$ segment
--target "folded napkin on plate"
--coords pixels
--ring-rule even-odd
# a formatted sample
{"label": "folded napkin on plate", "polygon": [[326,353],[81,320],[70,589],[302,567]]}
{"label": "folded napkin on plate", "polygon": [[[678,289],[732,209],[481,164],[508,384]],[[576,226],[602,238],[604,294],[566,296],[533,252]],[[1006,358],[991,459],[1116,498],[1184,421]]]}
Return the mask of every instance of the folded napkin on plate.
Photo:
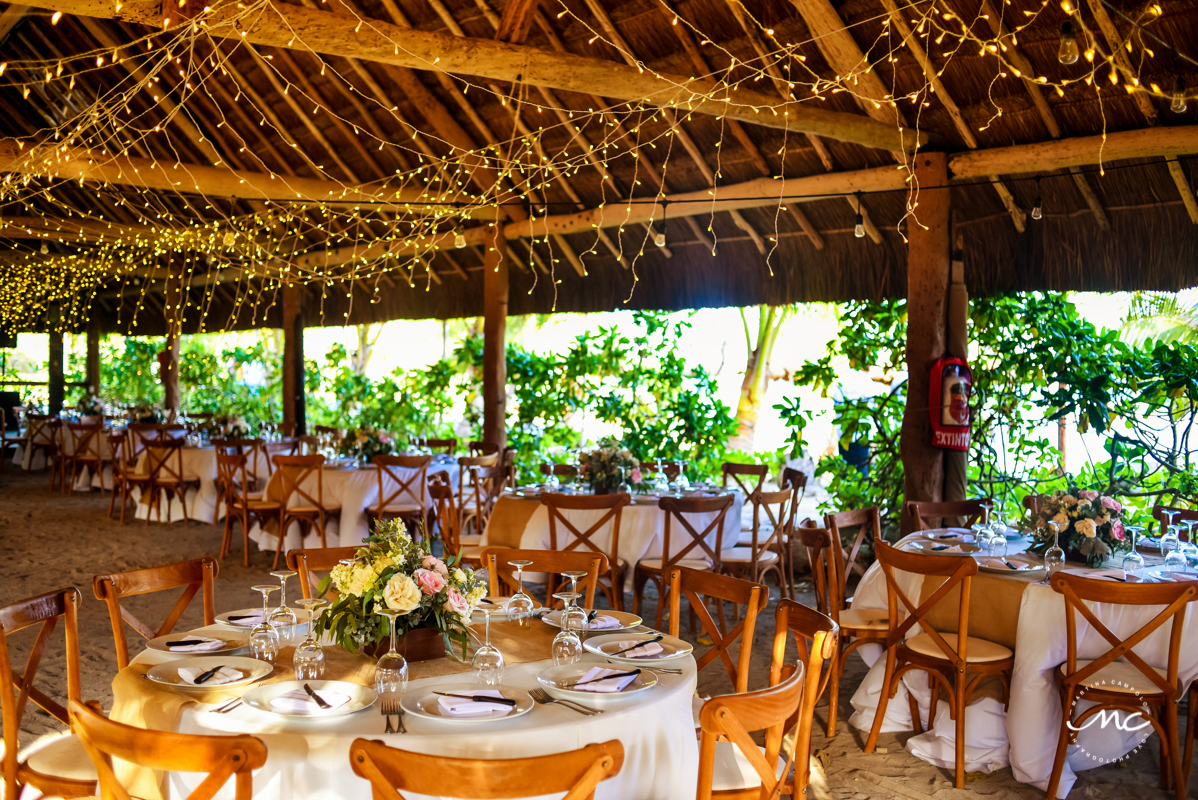
{"label": "folded napkin on plate", "polygon": [[[215,686],[240,680],[243,676],[243,672],[227,667],[223,667],[200,686]],[[203,669],[183,667],[178,669],[178,674],[183,683],[195,685],[195,679],[207,671]]]}
{"label": "folded napkin on plate", "polygon": [[1028,562],[1016,559],[1008,559],[1004,560],[1000,558],[984,558],[979,560],[979,564],[991,568],[1014,572],[1031,570],[1031,566]]}
{"label": "folded napkin on plate", "polygon": [[263,612],[260,610],[243,615],[234,615],[240,618],[229,620],[229,624],[236,626],[247,627],[254,627],[262,623],[263,617]]}
{"label": "folded napkin on plate", "polygon": [[199,644],[180,646],[172,646],[168,644],[167,647],[170,652],[204,652],[223,649],[226,645],[225,641],[200,636],[190,635],[185,635],[174,641],[199,641]]}
{"label": "folded napkin on plate", "polygon": [[[599,667],[594,667],[578,679],[574,687],[566,688],[575,688],[579,691],[602,693],[614,693],[623,691],[638,676],[632,675],[624,675],[623,677],[600,680],[606,675],[618,674],[627,670],[610,669]],[[588,681],[596,681],[589,684]]]}
{"label": "folded napkin on plate", "polygon": [[[454,697],[438,696],[438,702],[442,710],[448,715],[458,717],[487,717],[507,715],[512,710],[511,706],[496,703],[478,702],[470,699]],[[473,690],[469,693],[475,696],[502,698],[504,696],[497,690]]]}
{"label": "folded napkin on plate", "polygon": [[618,619],[608,615],[600,614],[592,621],[587,624],[587,630],[599,630],[613,628],[619,628],[621,624]]}
{"label": "folded napkin on plate", "polygon": [[630,641],[619,642],[612,652],[615,653],[635,646],[635,649],[628,650],[620,655],[621,658],[644,658],[656,656],[664,652],[664,650],[660,644],[656,642],[646,642],[638,646],[635,640],[628,640]]}
{"label": "folded napkin on plate", "polygon": [[351,700],[350,696],[327,690],[320,690],[315,693],[331,707],[326,709],[319,707],[302,687],[278,696],[271,701],[272,708],[280,712],[316,715],[327,714],[346,704]]}

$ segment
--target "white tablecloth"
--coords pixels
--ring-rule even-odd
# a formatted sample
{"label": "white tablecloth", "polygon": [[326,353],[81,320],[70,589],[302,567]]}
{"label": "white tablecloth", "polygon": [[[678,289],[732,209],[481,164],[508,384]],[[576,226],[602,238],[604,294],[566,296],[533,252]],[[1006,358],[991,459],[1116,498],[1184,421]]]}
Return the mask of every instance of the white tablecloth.
{"label": "white tablecloth", "polygon": [[[200,485],[198,491],[193,489],[186,493],[188,515],[191,520],[214,523],[223,517],[224,511],[223,503],[218,509],[219,496],[216,484],[218,473],[215,446],[189,447],[184,446],[181,457],[183,476],[188,479],[199,477]],[[184,520],[182,502],[178,494],[168,501],[165,491],[161,498],[162,522],[176,522]],[[137,500],[136,516],[144,520],[149,512],[148,498],[143,500],[140,489],[134,488],[130,494]],[[254,473],[257,478],[268,478],[268,467],[265,459],[259,459],[257,472],[253,473],[250,469],[252,462],[247,466],[247,476]],[[138,469],[142,472],[148,471],[147,455],[143,454],[139,461]],[[159,516],[155,512],[151,519],[156,522]]]}
{"label": "white tablecloth", "polygon": [[[605,714],[587,717],[558,705],[537,705],[528,713],[511,721],[485,723],[441,722],[404,715],[407,734],[384,734],[385,721],[375,707],[353,714],[314,721],[292,721],[242,705],[228,714],[216,714],[193,705],[184,706],[175,729],[189,734],[222,734],[247,733],[260,737],[268,747],[267,765],[253,776],[255,800],[369,800],[371,792],[368,782],[353,775],[348,756],[351,742],[359,736],[383,740],[388,745],[418,752],[468,758],[509,758],[545,755],[577,749],[588,744],[618,739],[625,745],[625,759],[621,774],[597,786],[596,800],[694,800],[699,748],[694,732],[691,703],[696,684],[695,661],[690,657],[669,664],[686,672],[682,676],[660,673],[658,687],[645,693],[607,702]],[[537,687],[536,673],[553,665],[548,661],[507,666],[503,685],[526,690]],[[184,797],[198,785],[203,775],[175,774],[169,777],[170,797]],[[408,693],[432,686],[474,682],[472,673],[411,681]],[[146,650],[135,658],[133,663],[154,664],[178,657]],[[231,782],[216,798],[232,798]],[[582,660],[602,663],[587,653]]]}
{"label": "white tablecloth", "polygon": [[[1018,621],[1010,703],[1007,712],[995,699],[985,698],[970,706],[966,714],[966,771],[990,772],[1010,764],[1016,779],[1045,791],[1051,771],[1062,718],[1061,702],[1052,672],[1066,660],[1065,600],[1049,586],[1031,582],[1023,592]],[[1078,771],[1103,765],[1086,754],[1116,758],[1131,751],[1143,739],[1143,734],[1118,732],[1114,726],[1091,726],[1080,733],[1077,746],[1071,748],[1057,797],[1065,798],[1075,783]],[[950,769],[955,763],[955,727],[947,712],[947,701],[941,699],[932,730],[909,740],[906,749],[926,761]],[[865,645],[857,650],[872,668],[851,700],[855,711],[849,723],[866,732],[872,725],[884,674],[881,646]],[[896,696],[889,701],[883,732],[912,730],[907,693],[916,695],[925,724],[931,693],[920,672],[906,674]],[[1126,638],[1152,619],[1162,608],[1095,604],[1094,613],[1115,635]],[[1198,677],[1198,616],[1192,603],[1186,615],[1186,634],[1181,644],[1179,676],[1183,686]],[[853,608],[886,608],[886,582],[876,562],[866,573],[854,594]],[[1169,631],[1168,623],[1134,649],[1153,667],[1166,668]],[[1109,650],[1109,644],[1079,617],[1079,659],[1095,658]],[[899,571],[905,593],[918,598],[922,577]],[[1009,553],[1022,551],[1030,544],[1026,539],[1011,543]],[[1085,569],[1079,565],[1069,564],[1068,569]]]}

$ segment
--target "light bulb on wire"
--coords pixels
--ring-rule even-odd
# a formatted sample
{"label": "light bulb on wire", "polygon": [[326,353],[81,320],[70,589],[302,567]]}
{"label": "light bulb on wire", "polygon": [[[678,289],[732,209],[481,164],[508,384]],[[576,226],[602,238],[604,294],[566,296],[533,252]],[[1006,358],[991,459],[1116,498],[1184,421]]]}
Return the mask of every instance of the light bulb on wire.
{"label": "light bulb on wire", "polygon": [[1071,65],[1078,61],[1080,54],[1080,49],[1072,21],[1067,20],[1061,24],[1060,32],[1061,34],[1058,55],[1059,62],[1064,65]]}
{"label": "light bulb on wire", "polygon": [[1173,98],[1170,105],[1171,111],[1178,114],[1184,113],[1187,109],[1186,86],[1184,79],[1179,76],[1175,80],[1174,85]]}
{"label": "light bulb on wire", "polygon": [[41,255],[46,255],[49,253],[48,246],[45,242],[42,242],[39,251]]}
{"label": "light bulb on wire", "polygon": [[865,238],[866,232],[863,215],[861,209],[861,198],[860,193],[857,193],[857,211],[855,219],[854,236],[857,238]]}
{"label": "light bulb on wire", "polygon": [[1038,194],[1036,198],[1030,215],[1033,220],[1041,220],[1043,215],[1042,202],[1042,198],[1039,194],[1039,188],[1040,180],[1038,177],[1036,180]]}
{"label": "light bulb on wire", "polygon": [[667,242],[666,233],[666,220],[665,215],[668,204],[668,200],[662,200],[663,217],[661,221],[660,226],[657,230],[653,238],[654,245],[658,247],[665,247]]}
{"label": "light bulb on wire", "polygon": [[454,247],[457,249],[463,249],[467,246],[467,242],[461,229],[462,228],[454,228]]}

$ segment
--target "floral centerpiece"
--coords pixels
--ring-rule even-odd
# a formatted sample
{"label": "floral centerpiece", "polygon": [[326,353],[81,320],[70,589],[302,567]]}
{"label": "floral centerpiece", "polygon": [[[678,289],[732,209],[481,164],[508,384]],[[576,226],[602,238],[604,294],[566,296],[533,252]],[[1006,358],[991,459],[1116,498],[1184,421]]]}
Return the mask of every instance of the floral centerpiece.
{"label": "floral centerpiece", "polygon": [[166,416],[163,410],[160,406],[151,404],[143,404],[135,406],[129,408],[127,414],[130,421],[138,423],[162,423],[166,421]]}
{"label": "floral centerpiece", "polygon": [[[460,564],[456,558],[447,563],[432,555],[430,540],[414,540],[400,519],[376,521],[374,531],[357,552],[352,564],[342,564],[334,568],[318,587],[319,596],[324,596],[332,586],[339,595],[317,618],[315,631],[318,636],[328,635],[348,651],[382,645],[389,633],[388,620],[378,613],[383,605],[400,613],[396,625],[397,633],[404,636],[424,630],[444,641],[446,645],[460,644],[464,659],[468,642],[467,625],[475,608],[486,593],[486,586],[470,567]],[[419,660],[414,656],[409,649],[408,660]]]}
{"label": "floral centerpiece", "polygon": [[588,481],[596,494],[609,494],[617,490],[622,483],[642,483],[639,467],[639,461],[625,448],[613,439],[603,439],[598,448],[582,453],[580,459],[583,478]]}
{"label": "floral centerpiece", "polygon": [[223,434],[230,439],[248,439],[252,437],[250,426],[243,416],[237,415],[230,415],[221,421],[221,429]]}
{"label": "floral centerpiece", "polygon": [[1117,500],[1094,491],[1079,490],[1076,486],[1070,486],[1069,490],[1041,498],[1037,510],[1031,513],[1029,526],[1035,542],[1028,550],[1040,556],[1053,545],[1054,538],[1053,521],[1059,526],[1059,544],[1069,560],[1084,561],[1091,566],[1100,566],[1114,551],[1131,549],[1124,531],[1122,505]]}
{"label": "floral centerpiece", "polygon": [[350,430],[342,440],[339,449],[340,454],[347,456],[361,456],[364,460],[368,461],[378,454],[389,455],[395,451],[395,439],[387,432],[369,425],[363,425],[355,430]]}
{"label": "floral centerpiece", "polygon": [[89,392],[77,402],[76,409],[85,420],[90,419],[102,418],[105,410],[105,406],[101,400],[91,392]]}

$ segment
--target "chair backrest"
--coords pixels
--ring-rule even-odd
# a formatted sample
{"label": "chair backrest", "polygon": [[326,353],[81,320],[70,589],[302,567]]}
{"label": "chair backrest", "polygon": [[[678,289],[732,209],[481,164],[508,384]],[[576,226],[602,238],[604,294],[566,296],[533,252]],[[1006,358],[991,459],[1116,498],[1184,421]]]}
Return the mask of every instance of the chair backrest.
{"label": "chair backrest", "polygon": [[71,434],[72,443],[66,455],[76,458],[90,458],[99,461],[101,457],[101,434],[103,430],[103,424],[98,422],[89,424],[67,422],[66,426]]}
{"label": "chair backrest", "polygon": [[267,747],[260,739],[247,735],[192,735],[137,728],[108,719],[88,705],[72,699],[69,709],[72,727],[97,769],[102,800],[131,800],[131,796],[118,780],[113,769],[113,759],[164,772],[205,772],[209,775],[187,796],[186,800],[210,800],[232,777],[235,782],[234,800],[252,800],[252,772],[266,763]]}
{"label": "chair backrest", "polygon": [[482,551],[480,558],[482,568],[488,570],[490,596],[511,596],[517,591],[516,570],[507,563],[514,560],[526,560],[533,563],[524,568],[525,574],[536,573],[547,574],[545,606],[554,606],[553,596],[557,582],[556,577],[561,573],[569,571],[586,571],[587,575],[579,584],[584,592],[584,608],[594,608],[594,598],[599,576],[607,573],[609,566],[606,556],[600,553],[575,551],[529,550],[502,548],[487,548]]}
{"label": "chair backrest", "polygon": [[[730,576],[709,572],[677,567],[669,572],[670,610],[669,634],[675,637],[679,637],[681,617],[681,598],[685,596],[707,635],[711,638],[713,646],[696,659],[699,672],[717,659],[721,660],[737,692],[747,692],[753,638],[758,615],[769,603],[769,592],[766,586]],[[703,598],[745,606],[745,614],[731,630],[727,630],[722,621],[724,607],[720,606],[721,623],[717,624],[708,611]],[[739,640],[740,644],[737,662],[733,662],[729,648]]]}
{"label": "chair backrest", "polygon": [[503,452],[499,462],[508,472],[508,485],[514,488],[518,485],[518,473],[516,464],[517,450],[512,447],[506,447]]}
{"label": "chair backrest", "polygon": [[465,496],[467,486],[472,486],[473,476],[471,468],[476,467],[492,467],[498,464],[499,457],[497,450],[495,453],[480,455],[463,456],[458,458],[459,471],[458,482],[458,493],[460,497]]}
{"label": "chair backrest", "polygon": [[130,465],[135,465],[144,452],[147,442],[156,440],[160,437],[161,427],[156,423],[127,423],[126,428],[129,438],[127,453]]}
{"label": "chair backrest", "polygon": [[[113,632],[119,668],[123,669],[129,662],[128,647],[122,620],[147,640],[170,633],[197,592],[201,592],[204,624],[211,625],[215,623],[213,586],[218,570],[217,562],[208,556],[198,559],[121,573],[98,575],[93,578],[93,590],[97,599],[107,603]],[[120,600],[125,597],[173,589],[184,586],[184,591],[170,611],[162,625],[155,631],[122,606]]]}
{"label": "chair backrest", "polygon": [[187,425],[179,423],[170,422],[160,425],[160,438],[164,437],[169,438],[181,438],[185,436],[188,431]]}
{"label": "chair backrest", "polygon": [[[864,569],[856,561],[862,546],[868,538],[876,544],[881,542],[880,511],[877,506],[867,508],[824,514],[825,526],[831,533],[834,541],[844,559],[846,576],[855,570],[864,575]],[[844,550],[843,529],[857,526],[858,530],[851,547],[847,552]]]}
{"label": "chair backrest", "polygon": [[781,476],[779,487],[793,489],[801,492],[805,491],[809,479],[806,473],[791,467],[784,467]]}
{"label": "chair backrest", "polygon": [[[775,800],[782,794],[792,795],[790,769],[799,750],[793,747],[779,776],[778,760],[789,721],[795,720],[805,694],[804,672],[800,663],[790,677],[777,685],[760,691],[716,696],[704,703],[699,715],[700,749],[697,798],[703,800],[721,796],[714,789],[717,744],[721,741],[730,742],[739,752],[740,759],[747,763],[760,779],[760,793],[740,795]],[[758,746],[751,734],[757,731],[764,731],[764,753]]]}
{"label": "chair backrest", "polygon": [[984,523],[988,522],[987,510],[982,504],[988,501],[985,497],[971,500],[942,502],[910,501],[905,503],[905,510],[913,524],[915,530],[927,530],[937,527],[933,522],[940,520],[964,518],[964,527],[968,527],[978,522]]}
{"label": "chair backrest", "polygon": [[811,520],[806,520],[795,531],[806,551],[811,571],[816,599],[816,608],[839,623],[839,614],[846,606],[845,566],[839,547],[833,547],[833,538],[831,532],[826,529],[808,526]]}
{"label": "chair backrest", "polygon": [[[666,496],[659,499],[658,505],[665,515],[662,546],[662,560],[661,570],[664,575],[682,559],[706,558],[714,569],[718,570],[723,542],[723,530],[728,511],[736,501],[731,493],[710,497],[689,496],[685,497],[674,497]],[[714,515],[700,532],[688,517],[699,515]],[[714,543],[708,543],[708,538],[714,531]],[[675,526],[679,529],[677,536],[672,536]]]}
{"label": "chair backrest", "polygon": [[[17,781],[20,725],[29,700],[63,723],[69,725],[67,709],[34,686],[34,680],[47,644],[60,618],[64,622],[67,693],[68,700],[78,700],[80,696],[80,679],[78,629],[78,611],[81,599],[78,590],[70,587],[12,603],[0,608],[0,717],[3,723],[4,750],[0,760],[0,772],[3,776],[4,798],[20,797]],[[35,625],[40,625],[22,673],[16,675],[10,656],[7,637]]]}
{"label": "chair backrest", "polygon": [[312,455],[318,453],[320,449],[320,442],[319,437],[312,435],[303,435],[295,438],[296,443],[295,454],[300,455]]}
{"label": "chair backrest", "polygon": [[498,445],[492,442],[478,441],[473,441],[469,443],[469,452],[472,457],[498,455],[500,449]]}
{"label": "chair backrest", "polygon": [[359,547],[344,547],[289,550],[286,555],[286,563],[289,569],[299,573],[303,598],[310,598],[318,595],[315,590],[319,588],[320,581],[315,572],[329,572],[344,560],[355,558]]}
{"label": "chair backrest", "polygon": [[[471,476],[471,493],[473,501],[473,509],[477,516],[477,526],[479,531],[484,529],[493,508],[506,486],[509,475],[507,468],[497,465],[474,467],[470,468]],[[462,502],[465,507],[465,497]]]}
{"label": "chair backrest", "polygon": [[227,506],[245,506],[248,502],[248,487],[247,468],[248,456],[242,453],[224,452],[218,449],[217,454],[217,463],[218,481],[223,489],[223,496]]}
{"label": "chair backrest", "polygon": [[750,543],[752,559],[756,560],[763,551],[787,542],[789,533],[788,527],[791,523],[792,505],[795,495],[793,489],[788,488],[773,492],[767,492],[759,489],[749,497],[752,507],[752,532]]}
{"label": "chair backrest", "polygon": [[35,414],[27,414],[28,423],[27,436],[29,444],[49,447],[54,446],[60,441],[61,420],[55,416]]}
{"label": "chair backrest", "polygon": [[111,430],[106,433],[113,472],[123,474],[128,466],[126,460],[129,439],[126,430]]}
{"label": "chair backrest", "polygon": [[[795,721],[788,720],[787,728],[794,731],[793,753],[796,767],[796,782],[795,797],[802,797],[807,783],[810,752],[810,740],[815,707],[831,676],[831,669],[835,668],[831,660],[839,644],[839,628],[836,622],[826,615],[791,600],[781,599],[775,611],[775,635],[770,674],[770,686],[776,686],[790,678],[795,667],[786,664],[786,649],[789,633],[793,633],[805,686]],[[828,673],[822,672],[825,661],[829,666]]]}
{"label": "chair backrest", "polygon": [[726,488],[730,478],[747,497],[761,490],[768,475],[768,465],[746,464],[730,462],[724,462],[721,467],[722,486]]}
{"label": "chair backrest", "polygon": [[[1168,520],[1166,514],[1170,512],[1174,514],[1174,524],[1192,520],[1198,520],[1198,510],[1159,505],[1153,505],[1152,516],[1160,525],[1160,535],[1164,535],[1167,530]],[[1189,541],[1189,534],[1184,526],[1179,533],[1180,539]]]}
{"label": "chair backrest", "polygon": [[444,552],[448,555],[456,556],[460,550],[460,531],[455,492],[451,483],[449,473],[445,471],[438,471],[429,476],[427,485],[430,499],[433,505],[433,512],[440,531]]}
{"label": "chair backrest", "polygon": [[[323,466],[326,457],[317,453],[313,455],[276,455],[272,457],[279,479],[279,500],[285,508],[289,505],[293,495],[298,495],[302,504],[323,508]],[[311,492],[311,485],[305,486],[305,482],[314,475],[315,493]]]}
{"label": "chair backrest", "polygon": [[185,442],[180,438],[163,438],[147,442],[145,447],[150,476],[152,481],[183,481],[183,473],[182,450]]}
{"label": "chair backrest", "polygon": [[456,452],[457,442],[457,438],[432,438],[424,440],[424,446],[434,451],[441,451],[448,455],[452,455]]}
{"label": "chair backrest", "polygon": [[558,463],[551,464],[542,462],[539,466],[541,474],[546,476],[553,475],[560,477],[576,477],[579,471],[578,466],[574,464]]}
{"label": "chair backrest", "polygon": [[1025,510],[1035,513],[1038,509],[1041,500],[1047,498],[1047,495],[1037,494],[1028,494],[1022,498],[1022,505]]}
{"label": "chair backrest", "polygon": [[235,439],[226,438],[211,440],[218,453],[230,453],[243,454],[247,456],[246,469],[250,475],[257,476],[260,466],[265,466],[269,475],[272,469],[270,459],[267,453],[265,440],[258,438]]}
{"label": "chair backrest", "polygon": [[[1198,597],[1198,581],[1183,581],[1155,584],[1119,584],[1060,571],[1050,580],[1053,589],[1064,596],[1066,613],[1067,655],[1064,681],[1067,686],[1080,684],[1116,660],[1128,662],[1173,703],[1179,700],[1186,688],[1178,685],[1179,653],[1184,633],[1186,606]],[[1113,633],[1098,617],[1089,603],[1105,603],[1129,606],[1164,607],[1135,632],[1122,638]],[[1171,622],[1167,660],[1163,678],[1134,648],[1168,622]],[[1082,626],[1091,628],[1110,644],[1110,649],[1083,667],[1078,666],[1078,614],[1082,617]]]}
{"label": "chair backrest", "polygon": [[618,774],[623,766],[624,748],[619,740],[587,745],[581,749],[544,756],[508,759],[467,759],[417,753],[388,747],[380,741],[360,738],[351,743],[350,760],[354,773],[371,782],[373,800],[405,800],[403,793],[484,800],[566,794],[560,800],[590,800],[600,782]]}
{"label": "chair backrest", "polygon": [[[886,641],[887,648],[901,643],[913,626],[918,624],[934,642],[945,658],[964,674],[967,664],[967,647],[971,578],[979,572],[976,560],[967,556],[906,552],[893,547],[884,542],[878,542],[876,554],[886,580],[889,614],[889,631]],[[958,605],[957,649],[952,648],[943,637],[923,620],[928,613],[960,586]],[[913,599],[906,595],[895,574],[896,570],[920,575],[942,577],[946,580],[929,596],[921,602],[919,594]]]}
{"label": "chair backrest", "polygon": [[[632,501],[628,493],[601,495],[572,495],[545,492],[541,494],[541,503],[546,506],[549,518],[550,538],[550,549],[567,551],[581,549],[604,554],[612,565],[618,563],[619,538],[622,510]],[[584,531],[572,523],[564,512],[569,510],[584,511],[606,511],[600,518]],[[610,523],[611,535],[607,548],[603,547],[595,538],[603,535],[604,528]],[[559,526],[566,528],[559,532]]]}
{"label": "chair backrest", "polygon": [[[426,510],[425,488],[427,481],[428,468],[432,461],[432,456],[396,456],[379,454],[372,457],[372,462],[378,469],[378,508],[384,510],[394,505],[416,505],[422,512]],[[412,470],[406,477],[395,470]]]}

